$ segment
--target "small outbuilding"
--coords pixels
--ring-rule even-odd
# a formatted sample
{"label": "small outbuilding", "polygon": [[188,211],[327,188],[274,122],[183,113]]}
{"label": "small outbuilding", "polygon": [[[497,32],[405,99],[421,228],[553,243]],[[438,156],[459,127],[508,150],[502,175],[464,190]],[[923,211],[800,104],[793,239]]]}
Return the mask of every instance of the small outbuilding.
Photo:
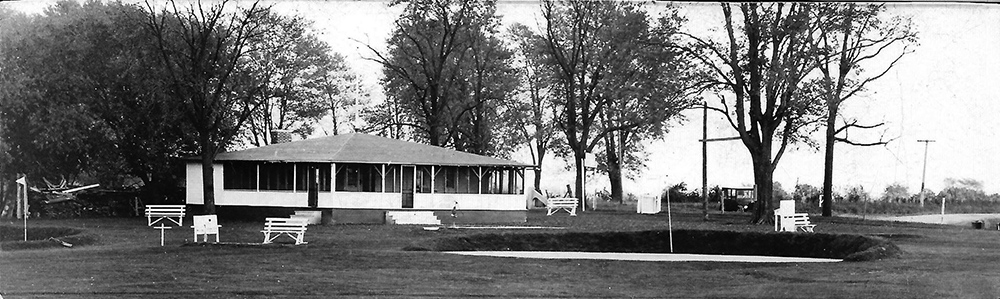
{"label": "small outbuilding", "polygon": [[[467,153],[439,147],[358,133],[352,133],[277,144],[216,155],[214,167],[215,202],[219,212],[256,210],[273,213],[277,211],[306,210],[321,212],[325,222],[342,223],[376,223],[397,222],[392,218],[416,212],[432,214],[445,223],[505,223],[526,221],[525,169],[532,166],[528,164]],[[191,160],[186,167],[186,204],[203,205],[201,164]]]}

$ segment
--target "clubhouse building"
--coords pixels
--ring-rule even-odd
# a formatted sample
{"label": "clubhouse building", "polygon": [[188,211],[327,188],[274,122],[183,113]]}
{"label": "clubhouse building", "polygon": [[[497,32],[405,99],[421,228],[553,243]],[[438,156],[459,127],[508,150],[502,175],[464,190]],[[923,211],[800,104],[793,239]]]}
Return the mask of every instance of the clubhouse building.
{"label": "clubhouse building", "polygon": [[[421,213],[435,217],[446,223],[505,223],[526,221],[525,169],[532,166],[528,164],[478,155],[422,144],[358,133],[352,133],[277,144],[216,155],[214,167],[214,193],[216,206],[220,214],[235,210],[257,210],[266,215],[297,210],[320,211],[326,223],[393,223],[393,215]],[[204,205],[201,163],[191,160],[186,167],[186,204],[191,205]]]}

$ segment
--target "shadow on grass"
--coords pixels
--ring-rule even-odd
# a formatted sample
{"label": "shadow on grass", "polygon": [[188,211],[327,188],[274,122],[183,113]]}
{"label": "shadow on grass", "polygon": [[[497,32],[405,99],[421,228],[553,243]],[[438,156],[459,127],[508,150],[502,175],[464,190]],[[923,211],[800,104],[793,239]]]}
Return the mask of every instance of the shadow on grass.
{"label": "shadow on grass", "polygon": [[27,241],[24,241],[24,237],[25,231],[23,227],[6,226],[0,226],[0,250],[10,251],[19,250],[25,250],[61,247],[71,247],[94,244],[97,239],[93,236],[89,235],[78,229],[65,227],[28,227],[27,232]]}
{"label": "shadow on grass", "polygon": [[[902,251],[886,238],[845,234],[769,233],[695,230],[674,230],[673,235],[674,253],[706,254],[833,258],[849,261],[869,261],[898,256]],[[668,231],[640,231],[636,232],[605,232],[587,233],[581,232],[559,233],[498,233],[440,238],[416,243],[403,249],[413,251],[568,251],[591,252],[660,253],[670,253]]]}

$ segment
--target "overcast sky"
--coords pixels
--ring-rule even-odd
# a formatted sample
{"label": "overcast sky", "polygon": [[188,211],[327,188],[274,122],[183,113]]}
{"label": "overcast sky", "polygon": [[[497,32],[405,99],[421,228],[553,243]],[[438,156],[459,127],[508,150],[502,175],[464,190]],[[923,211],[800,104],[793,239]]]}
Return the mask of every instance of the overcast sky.
{"label": "overcast sky", "polygon": [[[929,147],[927,171],[927,188],[937,191],[945,187],[946,178],[970,178],[982,181],[988,194],[1000,192],[1000,160],[997,156],[1000,103],[996,98],[1000,91],[995,74],[1000,68],[1000,12],[998,5],[939,3],[899,3],[888,5],[888,14],[912,17],[919,33],[919,46],[884,77],[870,86],[867,92],[847,102],[844,114],[868,123],[887,122],[886,136],[898,138],[886,147],[850,147],[844,144],[838,144],[835,162],[835,186],[859,185],[877,195],[890,183],[898,182],[908,186],[911,192],[919,191],[925,146],[917,139],[934,139]],[[319,37],[347,58],[353,69],[364,77],[379,102],[381,95],[377,82],[380,71],[378,64],[362,59],[371,56],[364,43],[382,50],[400,9],[386,7],[384,1],[280,1],[271,3],[279,12],[299,14],[314,21]],[[685,113],[687,122],[675,125],[663,140],[651,142],[649,168],[634,181],[626,184],[626,191],[640,194],[659,191],[667,185],[683,181],[692,187],[701,185],[700,111]],[[739,141],[709,143],[709,185],[750,186],[752,182],[749,154]],[[774,176],[789,192],[796,182],[820,185],[822,181],[822,150],[801,147],[790,150],[780,162]],[[711,30],[721,28],[721,12],[716,3],[677,3],[689,20],[688,31],[697,34],[710,34]],[[537,23],[537,1],[500,1],[498,9],[505,25],[518,22],[533,26]],[[562,190],[573,178],[555,158],[547,163],[545,188],[554,191]],[[709,113],[709,137],[733,136],[735,132],[719,115]],[[36,14],[55,1],[37,0],[0,3],[4,6]],[[589,180],[599,189],[606,179],[598,178]],[[524,154],[519,160],[530,161]]]}

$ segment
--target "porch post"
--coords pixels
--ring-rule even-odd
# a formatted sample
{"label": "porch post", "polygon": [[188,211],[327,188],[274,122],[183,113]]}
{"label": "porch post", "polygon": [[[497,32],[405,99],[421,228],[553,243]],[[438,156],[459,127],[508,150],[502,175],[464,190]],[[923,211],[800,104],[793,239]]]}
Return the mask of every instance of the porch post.
{"label": "porch post", "polygon": [[293,193],[297,193],[297,165],[296,163],[292,163],[293,165],[293,186],[292,191]]}
{"label": "porch post", "polygon": [[386,179],[385,176],[386,172],[385,168],[385,164],[382,164],[381,167],[381,174],[380,172],[381,178],[381,189],[382,193],[385,193],[385,183]]}
{"label": "porch post", "polygon": [[261,186],[260,178],[260,163],[255,163],[256,173],[256,179],[255,177],[256,183],[256,192],[260,192],[260,184]]}
{"label": "porch post", "polygon": [[336,163],[334,162],[335,163],[331,163],[331,179],[330,177],[331,183],[331,193],[336,193],[336,184],[335,186],[337,174],[336,167]]}
{"label": "porch post", "polygon": [[435,193],[435,178],[436,176],[435,165],[431,165],[431,183],[430,190],[432,194]]}

